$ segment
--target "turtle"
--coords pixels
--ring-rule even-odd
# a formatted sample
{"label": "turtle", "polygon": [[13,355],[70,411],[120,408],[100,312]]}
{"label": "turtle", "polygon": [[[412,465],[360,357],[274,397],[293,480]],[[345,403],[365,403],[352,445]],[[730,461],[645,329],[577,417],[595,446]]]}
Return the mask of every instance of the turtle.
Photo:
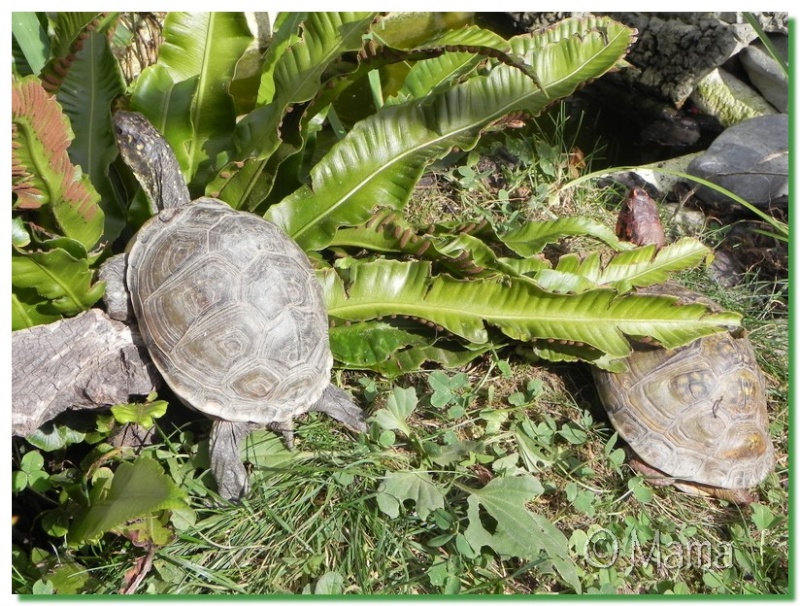
{"label": "turtle", "polygon": [[124,253],[107,261],[102,276],[107,282],[106,306],[110,316],[125,320],[131,308],[153,363],[176,396],[186,405],[213,419],[209,442],[210,466],[221,497],[235,502],[249,494],[248,474],[238,452],[240,443],[253,429],[265,427],[282,433],[289,449],[293,444],[293,419],[309,411],[322,411],[355,432],[366,432],[364,414],[347,392],[331,384],[332,355],[329,342],[327,313],[323,291],[303,250],[276,225],[252,213],[236,210],[219,199],[204,196],[192,201],[177,160],[167,141],[141,113],[117,110],[112,119],[118,151],[148,196],[153,216],[137,231]]}
{"label": "turtle", "polygon": [[[671,483],[684,492],[709,496],[744,504],[753,501],[749,490],[759,484],[774,467],[774,448],[770,439],[765,380],[747,335],[740,329],[724,331],[700,338],[685,346],[667,350],[657,344],[634,341],[623,372],[615,373],[593,367],[593,373],[599,395],[613,426],[635,454],[631,465],[657,483]],[[639,245],[650,244],[664,246],[664,234],[655,203],[643,188],[635,187],[625,201],[617,226],[618,235]],[[702,303],[714,311],[722,311],[721,307],[706,297],[673,282],[638,289],[643,294],[675,296],[677,304]]]}

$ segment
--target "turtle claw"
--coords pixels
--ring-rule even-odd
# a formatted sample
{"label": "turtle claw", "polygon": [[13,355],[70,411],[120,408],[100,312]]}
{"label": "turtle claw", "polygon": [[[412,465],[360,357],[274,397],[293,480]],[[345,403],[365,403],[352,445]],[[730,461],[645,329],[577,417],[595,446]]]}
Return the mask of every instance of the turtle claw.
{"label": "turtle claw", "polygon": [[288,450],[294,450],[294,432],[291,426],[288,427],[282,426],[274,428],[274,430],[279,431],[283,437],[286,446]]}
{"label": "turtle claw", "polygon": [[365,414],[363,410],[354,404],[350,396],[346,391],[329,384],[322,396],[310,409],[312,411],[317,411],[325,413],[334,419],[342,423],[351,430],[358,433],[366,432]]}

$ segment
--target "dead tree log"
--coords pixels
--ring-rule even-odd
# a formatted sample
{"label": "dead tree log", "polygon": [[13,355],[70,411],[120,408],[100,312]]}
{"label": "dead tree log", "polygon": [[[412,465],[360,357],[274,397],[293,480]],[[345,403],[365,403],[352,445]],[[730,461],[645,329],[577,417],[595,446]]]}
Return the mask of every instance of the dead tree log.
{"label": "dead tree log", "polygon": [[16,435],[26,436],[63,411],[70,409],[97,409],[128,401],[132,398],[148,394],[160,385],[161,378],[151,361],[137,329],[110,318],[101,310],[93,309],[75,317],[12,333],[12,432]]}

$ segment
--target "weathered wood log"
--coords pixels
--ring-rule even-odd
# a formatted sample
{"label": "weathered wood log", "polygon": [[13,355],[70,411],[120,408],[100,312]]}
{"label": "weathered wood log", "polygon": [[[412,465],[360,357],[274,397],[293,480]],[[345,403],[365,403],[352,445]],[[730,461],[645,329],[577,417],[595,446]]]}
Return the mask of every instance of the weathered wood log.
{"label": "weathered wood log", "polygon": [[132,397],[147,395],[161,384],[161,378],[151,361],[137,329],[110,318],[102,310],[93,309],[75,317],[12,333],[12,430],[15,435],[26,436],[63,411],[70,409],[97,409],[129,401]]}

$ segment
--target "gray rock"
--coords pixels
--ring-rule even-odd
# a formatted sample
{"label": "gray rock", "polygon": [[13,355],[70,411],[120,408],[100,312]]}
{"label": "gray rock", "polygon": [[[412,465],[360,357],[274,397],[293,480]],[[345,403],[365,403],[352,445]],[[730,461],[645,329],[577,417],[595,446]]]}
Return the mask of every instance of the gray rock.
{"label": "gray rock", "polygon": [[[712,17],[718,18],[722,22],[735,26],[741,26],[752,30],[742,12],[683,12],[679,13],[654,13],[661,16],[666,15],[679,18],[683,21],[689,23],[694,23],[700,20]],[[788,13],[784,12],[759,12],[761,13],[750,13],[755,16],[757,21],[765,32],[771,33],[776,32],[788,35]]]}
{"label": "gray rock", "polygon": [[636,69],[623,70],[613,75],[625,83],[635,85],[640,89],[659,98],[672,102],[678,107],[682,105],[700,80],[735,54],[756,36],[751,27],[740,24],[729,24],[709,13],[654,14],[650,13],[610,13],[612,17],[627,25],[634,27],[639,31],[638,40],[626,58]]}
{"label": "gray rock", "polygon": [[714,117],[721,125],[728,127],[741,123],[751,118],[779,113],[755,88],[721,68],[714,70],[699,82],[690,97],[693,102],[703,113]]}
{"label": "gray rock", "polygon": [[[742,50],[739,56],[741,62],[751,82],[770,103],[783,113],[788,111],[788,76],[759,41]],[[785,61],[788,57],[788,36],[773,35],[771,38],[778,52]]]}
{"label": "gray rock", "polygon": [[[785,113],[753,118],[727,129],[714,141],[705,154],[692,161],[687,168],[688,173],[711,181],[737,194],[755,206],[762,208],[786,208],[788,199],[788,117]],[[707,187],[701,187],[696,194],[700,199],[711,204],[731,203],[728,197]]]}
{"label": "gray rock", "polygon": [[[788,27],[789,19],[787,12],[762,12],[760,13],[754,13],[758,22],[763,30],[768,33],[777,33],[786,36],[790,35]],[[741,18],[741,13],[739,13],[739,18]]]}
{"label": "gray rock", "polygon": [[712,280],[724,288],[732,288],[742,282],[745,269],[743,265],[731,250],[725,248],[716,249],[713,260],[707,271]]}

